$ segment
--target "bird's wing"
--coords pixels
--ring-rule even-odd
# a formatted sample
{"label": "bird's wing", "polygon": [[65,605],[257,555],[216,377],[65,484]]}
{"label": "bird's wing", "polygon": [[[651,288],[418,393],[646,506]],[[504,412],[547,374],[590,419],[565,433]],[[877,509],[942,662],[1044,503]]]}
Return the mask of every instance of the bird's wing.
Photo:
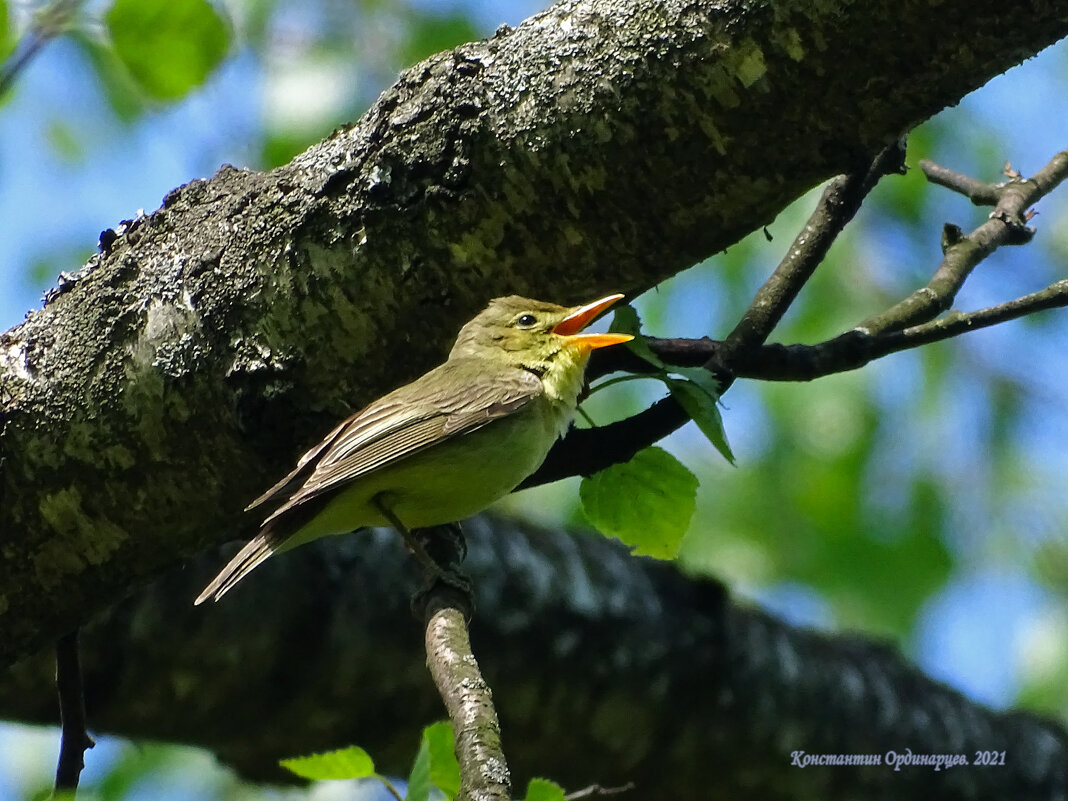
{"label": "bird's wing", "polygon": [[[380,399],[341,423],[321,442],[301,457],[296,468],[270,490],[251,504],[249,509],[272,499],[287,499],[264,523],[260,532],[237,553],[194,602],[199,604],[210,598],[217,600],[257,566],[275,552],[288,535],[275,529],[277,517],[363,475],[458,435],[475,430],[494,420],[510,415],[527,405],[543,392],[539,377],[523,370],[495,370],[479,364],[463,372],[463,391],[457,392],[455,387],[427,396],[418,386],[408,385]],[[316,514],[315,508],[306,508],[296,514]]]}
{"label": "bird's wing", "polygon": [[292,471],[264,493],[246,506],[244,511],[249,511],[271,499],[289,495],[297,489],[313,471],[315,467],[313,460],[332,444],[346,427],[364,412],[360,411],[341,422],[320,442],[300,457],[296,466]]}
{"label": "bird's wing", "polygon": [[[462,391],[453,386],[426,396],[416,384],[403,387],[375,402],[341,424],[318,446],[305,454],[294,471],[252,505],[285,495],[289,498],[265,520],[265,524],[298,505],[338,488],[370,472],[415,454],[433,445],[479,428],[494,420],[510,415],[527,405],[543,391],[540,378],[522,369],[507,370],[478,369],[466,372]],[[298,488],[293,485],[303,479]]]}

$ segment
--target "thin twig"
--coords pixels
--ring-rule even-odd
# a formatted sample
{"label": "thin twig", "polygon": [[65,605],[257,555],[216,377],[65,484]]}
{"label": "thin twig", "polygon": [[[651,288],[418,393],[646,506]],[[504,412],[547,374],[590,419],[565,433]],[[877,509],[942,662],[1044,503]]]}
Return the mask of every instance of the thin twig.
{"label": "thin twig", "polygon": [[[1068,278],[1054,283],[1044,289],[1001,304],[966,313],[954,312],[934,320],[904,329],[872,334],[858,328],[817,344],[766,345],[737,352],[725,366],[738,378],[772,381],[807,381],[860,368],[872,361],[897,352],[952,338],[967,332],[977,330],[1050,309],[1068,306]],[[710,360],[725,361],[725,343],[707,338],[695,339],[662,339],[648,338],[647,342],[655,353],[667,363],[681,367],[700,365]],[[636,370],[645,363],[634,356]]]}
{"label": "thin twig", "polygon": [[389,794],[397,801],[404,801],[403,797],[395,785],[388,778],[376,774],[376,778],[378,778]]}
{"label": "thin twig", "polygon": [[929,182],[949,189],[963,195],[971,200],[973,204],[980,206],[995,206],[999,199],[1001,185],[985,182],[950,169],[926,159],[922,159],[919,163],[919,167]]}
{"label": "thin twig", "polygon": [[20,74],[49,41],[65,32],[72,17],[83,0],[56,0],[56,2],[37,11],[34,17],[32,28],[23,38],[5,64],[0,69],[0,99],[4,96]]}
{"label": "thin twig", "polygon": [[621,786],[615,787],[604,787],[599,784],[594,784],[580,790],[565,795],[564,798],[568,801],[575,801],[593,796],[609,796],[631,791],[636,787],[635,782],[629,782]]}
{"label": "thin twig", "polygon": [[1048,309],[1068,306],[1068,279],[1054,283],[1042,290],[1005,303],[968,313],[954,312],[933,321],[892,333],[880,339],[879,356],[951,338],[971,330],[978,330]]}
{"label": "thin twig", "polygon": [[[728,339],[711,357],[700,364],[717,375],[723,393],[734,379],[728,365],[734,361],[732,354],[763,343],[825,255],[829,246],[856,212],[864,198],[881,176],[900,168],[902,155],[899,142],[885,149],[861,170],[832,180],[824,192],[817,207],[773,274],[758,293]],[[603,427],[570,430],[566,438],[552,449],[540,468],[516,488],[523,489],[575,475],[590,475],[609,466],[627,461],[640,450],[653,444],[684,425],[690,418],[674,398],[669,395],[638,415]],[[612,362],[599,359],[587,373],[591,378],[603,373],[603,367]],[[624,349],[617,347],[618,359],[628,359]],[[640,373],[648,368],[638,367]]]}
{"label": "thin twig", "polygon": [[954,312],[943,317],[901,330],[888,331],[873,335],[861,330],[854,330],[817,345],[768,345],[741,356],[744,363],[737,367],[739,377],[771,381],[807,381],[860,368],[877,359],[895,353],[955,337],[967,332],[981,329],[1048,309],[1068,306],[1068,280],[1062,280],[1042,290],[1006,303],[968,313]]}
{"label": "thin twig", "polygon": [[[968,272],[999,245],[1017,243],[1029,237],[1022,216],[1031,203],[1053,190],[1068,174],[1068,151],[1062,151],[1028,181],[1014,181],[999,188],[1000,198],[990,220],[967,237],[962,236],[947,247],[947,257],[926,288],[853,330],[817,345],[753,345],[748,342],[761,342],[814,268],[812,263],[792,253],[799,244],[817,255],[819,242],[798,242],[760,292],[737,327],[733,344],[706,338],[692,340],[646,339],[653,351],[667,363],[682,366],[706,366],[721,376],[724,389],[734,377],[779,381],[805,381],[858,368],[885,355],[940,340],[1046,309],[1068,305],[1068,286],[1064,281],[1013,301],[966,314],[958,313],[933,320],[952,300]],[[576,475],[588,475],[620,462],[674,431],[690,419],[670,396],[637,415],[604,427],[571,430],[563,441],[554,447],[541,467],[516,489],[522,489]],[[649,372],[650,366],[623,347],[598,353],[587,374],[598,377],[614,370]]]}
{"label": "thin twig", "polygon": [[903,143],[896,142],[884,150],[865,168],[834,178],[825,188],[817,206],[773,273],[758,291],[741,319],[725,340],[728,350],[763,344],[826,255],[828,250],[880,178],[892,171],[903,170]]}
{"label": "thin twig", "polygon": [[78,648],[78,634],[75,630],[57,640],[56,650],[57,666],[56,677],[61,723],[61,744],[55,780],[55,794],[73,794],[77,789],[81,771],[84,767],[84,752],[95,745],[87,730],[87,725]]}
{"label": "thin twig", "polygon": [[[987,221],[966,236],[955,235],[945,249],[944,257],[928,284],[890,308],[863,321],[858,328],[872,334],[893,330],[900,330],[926,322],[950,308],[962,285],[977,265],[998,248],[1005,245],[1026,243],[1034,232],[1025,225],[1025,214],[1032,205],[1051,191],[1068,176],[1068,151],[1062,151],[1054,156],[1045,167],[1028,180],[1013,180],[997,187],[998,200]],[[940,174],[948,183],[955,180]],[[933,169],[929,163],[926,171]]]}
{"label": "thin twig", "polygon": [[20,43],[16,50],[0,69],[0,99],[6,94],[20,73],[40,51],[49,40],[35,33],[31,33],[24,41]]}

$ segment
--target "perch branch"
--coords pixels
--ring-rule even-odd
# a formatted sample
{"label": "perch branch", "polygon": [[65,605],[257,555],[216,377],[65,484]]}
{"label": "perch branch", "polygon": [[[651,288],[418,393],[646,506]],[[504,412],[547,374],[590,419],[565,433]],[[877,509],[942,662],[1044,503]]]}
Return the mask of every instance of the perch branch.
{"label": "perch branch", "polygon": [[455,575],[455,579],[442,579],[441,573],[424,568],[424,577],[428,582],[428,589],[416,597],[425,623],[425,646],[428,667],[450,718],[455,738],[455,750],[461,773],[461,785],[456,798],[460,801],[510,801],[510,776],[501,742],[499,723],[490,688],[483,677],[471,647],[467,626],[473,607],[469,580],[458,571],[467,550],[459,525],[412,532],[422,538],[425,549],[445,572]]}

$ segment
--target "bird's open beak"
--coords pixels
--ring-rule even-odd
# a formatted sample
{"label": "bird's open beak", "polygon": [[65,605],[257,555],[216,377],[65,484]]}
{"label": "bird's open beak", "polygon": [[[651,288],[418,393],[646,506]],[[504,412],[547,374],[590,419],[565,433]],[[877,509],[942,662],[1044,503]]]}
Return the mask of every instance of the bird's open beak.
{"label": "bird's open beak", "polygon": [[630,341],[634,336],[623,334],[607,334],[579,333],[603,312],[624,296],[620,294],[614,294],[574,309],[552,329],[553,333],[566,337],[571,344],[586,350],[591,350]]}

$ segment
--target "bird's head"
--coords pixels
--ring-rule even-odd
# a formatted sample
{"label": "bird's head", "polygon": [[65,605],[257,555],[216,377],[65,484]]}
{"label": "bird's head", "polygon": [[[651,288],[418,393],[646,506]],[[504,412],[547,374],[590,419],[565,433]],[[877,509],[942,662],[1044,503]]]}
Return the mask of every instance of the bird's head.
{"label": "bird's head", "polygon": [[461,329],[449,358],[476,357],[529,370],[541,376],[563,369],[582,368],[593,349],[630,341],[631,335],[581,333],[587,325],[623,296],[615,294],[584,305],[568,307],[513,295],[495,299],[478,315]]}

